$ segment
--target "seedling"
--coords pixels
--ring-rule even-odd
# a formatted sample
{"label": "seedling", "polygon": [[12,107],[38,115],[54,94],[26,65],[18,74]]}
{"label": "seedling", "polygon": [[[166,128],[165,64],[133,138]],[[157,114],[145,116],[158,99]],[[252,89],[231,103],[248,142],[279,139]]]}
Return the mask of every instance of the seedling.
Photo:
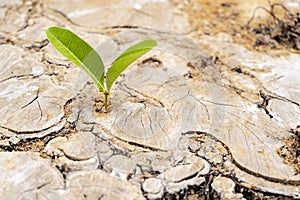
{"label": "seedling", "polygon": [[104,93],[104,101],[105,111],[107,111],[108,101],[108,97],[110,93],[110,90],[116,80],[123,71],[131,64],[136,60],[149,51],[154,47],[157,46],[157,42],[152,39],[148,39],[136,44],[132,46],[126,50],[119,56],[113,61],[105,76],[105,70],[103,62],[100,55],[86,42],[74,33],[69,30],[59,27],[51,27],[47,29],[46,34],[49,41],[59,52],[88,74],[96,84],[100,92]]}

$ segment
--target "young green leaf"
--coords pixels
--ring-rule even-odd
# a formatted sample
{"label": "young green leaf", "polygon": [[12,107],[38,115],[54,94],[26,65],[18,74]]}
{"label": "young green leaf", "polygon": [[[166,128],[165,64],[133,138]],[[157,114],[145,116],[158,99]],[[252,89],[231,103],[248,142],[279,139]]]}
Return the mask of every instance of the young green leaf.
{"label": "young green leaf", "polygon": [[59,27],[49,27],[46,32],[47,37],[51,44],[63,55],[87,73],[98,86],[100,92],[105,92],[104,83],[104,65],[102,60],[98,53],[87,43],[79,37],[72,32],[66,29]]}
{"label": "young green leaf", "polygon": [[106,89],[108,94],[113,84],[118,77],[129,65],[156,46],[157,46],[157,42],[155,40],[149,39],[136,44],[125,51],[115,60],[109,69],[106,75]]}
{"label": "young green leaf", "polygon": [[145,40],[129,48],[125,51],[114,61],[112,65],[109,69],[106,75],[106,88],[104,85],[104,65],[102,60],[99,54],[87,43],[75,34],[72,32],[66,29],[58,27],[49,27],[46,32],[47,37],[51,44],[63,55],[87,73],[97,85],[100,92],[103,92],[104,96],[104,100],[105,110],[107,113],[108,102],[108,98],[109,92],[113,84],[120,74],[132,63],[137,59],[149,51],[154,47],[157,46],[157,42],[151,39]]}

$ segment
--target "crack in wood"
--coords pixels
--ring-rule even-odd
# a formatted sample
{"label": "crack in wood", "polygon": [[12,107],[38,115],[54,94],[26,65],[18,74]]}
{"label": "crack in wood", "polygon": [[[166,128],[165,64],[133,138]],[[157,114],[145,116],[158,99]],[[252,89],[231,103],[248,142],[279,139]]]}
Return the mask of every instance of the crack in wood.
{"label": "crack in wood", "polygon": [[23,109],[28,106],[32,104],[32,103],[38,99],[38,93],[33,99],[21,107],[21,109]]}
{"label": "crack in wood", "polygon": [[263,100],[262,102],[258,103],[257,104],[259,108],[262,108],[269,117],[272,118],[274,117],[271,113],[268,108],[269,103],[272,99],[276,99],[282,101],[288,102],[293,104],[299,107],[300,105],[300,104],[294,101],[284,97],[271,95],[272,94],[267,94],[261,90],[260,89],[259,94]]}
{"label": "crack in wood", "polygon": [[298,180],[287,180],[276,178],[270,177],[248,169],[247,167],[241,164],[235,160],[231,152],[229,147],[222,141],[213,135],[207,132],[199,131],[189,131],[181,134],[183,135],[187,135],[196,134],[201,135],[199,134],[204,134],[208,136],[214,140],[218,142],[225,148],[229,155],[229,158],[233,164],[241,170],[247,173],[256,177],[259,177],[264,179],[275,183],[279,183],[291,185],[300,185],[300,181]]}
{"label": "crack in wood", "polygon": [[[146,107],[147,103],[152,103],[149,105],[157,106],[157,104],[164,108],[166,106],[163,103],[163,102],[156,98],[143,93],[143,92],[140,91],[136,89],[134,89],[128,86],[127,84],[123,83],[122,85],[126,87],[127,89],[136,93],[144,97],[144,99],[140,100],[136,100],[137,103],[143,103]],[[150,102],[149,100],[152,100],[157,103],[154,103]],[[135,97],[137,96],[132,96]]]}
{"label": "crack in wood", "polygon": [[26,74],[24,75],[11,76],[5,79],[1,80],[0,79],[0,83],[2,83],[11,79],[15,79],[13,78],[17,79],[28,78],[33,78],[41,76],[41,75]]}
{"label": "crack in wood", "polygon": [[63,153],[65,157],[73,161],[86,161],[92,159],[90,158],[94,158],[92,156],[87,158],[83,158],[81,159],[75,156],[70,155],[67,153],[66,152],[63,148],[56,148],[59,150]]}
{"label": "crack in wood", "polygon": [[265,98],[270,98],[270,100],[272,99],[276,99],[282,101],[288,102],[293,104],[297,106],[300,106],[300,103],[297,102],[285,97],[275,94],[274,93],[267,90],[266,91],[271,94],[265,94],[262,90],[263,95],[267,97]]}

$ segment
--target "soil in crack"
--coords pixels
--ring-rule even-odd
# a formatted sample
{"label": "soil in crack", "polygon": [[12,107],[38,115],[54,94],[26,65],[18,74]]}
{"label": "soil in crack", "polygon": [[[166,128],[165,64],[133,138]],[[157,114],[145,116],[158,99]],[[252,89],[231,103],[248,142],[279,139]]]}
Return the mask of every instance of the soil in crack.
{"label": "soil in crack", "polygon": [[278,149],[278,154],[281,156],[285,163],[291,166],[293,166],[295,174],[295,175],[300,174],[300,126],[296,126],[298,127],[295,129],[291,129],[291,132],[295,135],[291,137],[284,138],[282,142],[283,142],[283,146],[282,147]]}
{"label": "soil in crack", "polygon": [[264,0],[252,0],[248,1],[230,0],[231,1],[221,0],[212,1],[204,0],[191,0],[191,2],[185,6],[185,10],[188,14],[190,23],[192,27],[194,37],[198,37],[202,35],[209,35],[216,36],[221,32],[226,33],[231,36],[234,42],[240,44],[249,49],[254,49],[262,51],[267,51],[271,49],[283,50],[293,48],[297,50],[300,46],[299,32],[300,24],[299,14],[296,9],[294,10],[289,10],[285,6],[285,1],[275,0],[271,3]]}

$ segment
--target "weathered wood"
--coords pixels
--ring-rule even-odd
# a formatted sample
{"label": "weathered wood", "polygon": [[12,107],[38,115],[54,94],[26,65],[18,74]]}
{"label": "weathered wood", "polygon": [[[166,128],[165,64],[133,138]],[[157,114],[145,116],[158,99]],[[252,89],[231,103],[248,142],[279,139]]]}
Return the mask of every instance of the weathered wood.
{"label": "weathered wood", "polygon": [[[299,112],[300,97],[299,86],[300,54],[288,52],[284,55],[249,50],[237,43],[225,32],[216,36],[188,34],[193,29],[189,25],[180,3],[176,5],[168,1],[135,3],[119,1],[85,1],[81,2],[56,0],[30,3],[17,1],[0,1],[0,113],[0,151],[0,172],[1,198],[80,199],[140,199],[146,197],[150,199],[162,198],[174,195],[178,198],[185,191],[194,188],[205,191],[202,187],[208,187],[206,180],[211,180],[213,190],[222,198],[242,199],[243,195],[233,190],[234,184],[230,177],[236,178],[235,183],[245,188],[295,197],[300,196],[300,175],[278,155],[278,150],[282,145],[283,138],[292,136],[291,130],[300,125]],[[60,55],[45,40],[44,30],[53,25],[66,26],[80,35],[101,53],[107,66],[119,53],[130,45],[146,38],[156,39],[159,45],[124,72],[112,89],[110,96],[112,111],[108,113],[99,113],[95,107],[101,100],[96,87],[85,74]],[[224,177],[215,176],[222,173]]]}

